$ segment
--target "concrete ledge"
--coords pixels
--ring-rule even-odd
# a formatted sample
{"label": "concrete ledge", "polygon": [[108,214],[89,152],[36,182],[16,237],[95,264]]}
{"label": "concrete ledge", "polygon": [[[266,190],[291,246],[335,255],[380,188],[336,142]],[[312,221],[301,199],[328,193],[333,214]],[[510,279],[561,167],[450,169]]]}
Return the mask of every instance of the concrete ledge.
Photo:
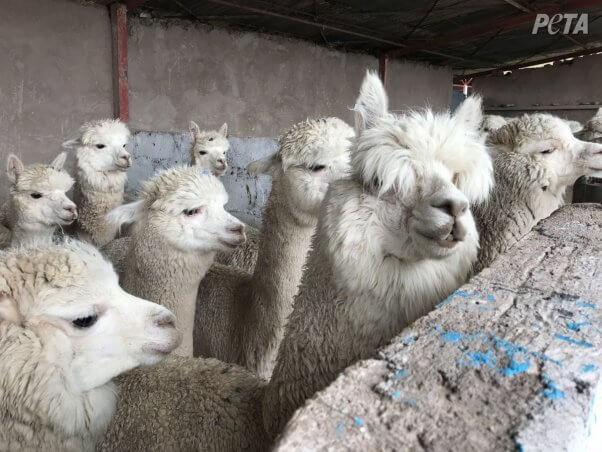
{"label": "concrete ledge", "polygon": [[514,248],[440,304],[438,308],[406,329],[373,359],[360,362],[348,368],[326,389],[318,393],[295,414],[278,441],[276,450],[343,450],[508,450],[599,450],[602,446],[602,205],[583,204],[565,207],[541,223]]}

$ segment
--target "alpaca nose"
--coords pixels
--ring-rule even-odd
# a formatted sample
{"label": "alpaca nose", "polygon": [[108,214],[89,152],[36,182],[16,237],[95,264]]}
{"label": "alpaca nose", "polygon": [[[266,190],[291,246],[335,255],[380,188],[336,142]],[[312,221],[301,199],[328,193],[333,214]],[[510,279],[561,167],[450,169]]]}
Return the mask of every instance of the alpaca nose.
{"label": "alpaca nose", "polygon": [[217,162],[220,166],[224,167],[226,164],[224,159],[218,159]]}
{"label": "alpaca nose", "polygon": [[436,208],[441,210],[448,215],[455,218],[463,214],[467,211],[468,207],[468,201],[465,199],[449,197],[432,204],[432,206]]}
{"label": "alpaca nose", "polygon": [[119,156],[119,162],[126,166],[130,166],[131,164],[131,157],[129,153],[124,153]]}
{"label": "alpaca nose", "polygon": [[63,209],[70,213],[73,218],[76,219],[77,219],[78,215],[77,208],[74,204],[72,205],[67,205],[63,207]]}
{"label": "alpaca nose", "polygon": [[175,328],[176,324],[176,318],[174,314],[168,310],[161,310],[154,315],[153,318],[154,325],[160,328]]}
{"label": "alpaca nose", "polygon": [[244,224],[241,223],[241,224],[228,228],[229,231],[234,233],[241,234],[241,235],[245,233],[245,228]]}

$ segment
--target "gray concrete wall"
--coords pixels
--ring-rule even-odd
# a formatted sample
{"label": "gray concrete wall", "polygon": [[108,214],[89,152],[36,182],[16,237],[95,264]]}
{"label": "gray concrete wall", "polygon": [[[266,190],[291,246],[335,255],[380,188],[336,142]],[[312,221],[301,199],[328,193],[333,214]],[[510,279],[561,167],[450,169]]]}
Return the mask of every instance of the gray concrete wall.
{"label": "gray concrete wall", "polygon": [[[573,64],[557,65],[534,69],[515,70],[510,76],[493,76],[477,78],[473,81],[474,90],[484,96],[486,107],[496,107],[502,104],[512,104],[517,107],[560,105],[602,104],[602,85],[599,78],[602,73],[602,55],[593,55],[576,59]],[[564,118],[585,121],[592,117],[597,106],[590,110],[554,110],[549,112]],[[517,116],[523,111],[490,112],[505,116]]]}
{"label": "gray concrete wall", "polygon": [[109,14],[107,8],[95,6],[82,6],[79,2],[60,0],[3,0],[0,4],[0,141],[0,203],[6,198],[8,185],[4,172],[7,153],[16,153],[26,164],[51,160],[60,150],[60,143],[69,135],[76,131],[81,123],[88,120],[112,115],[111,47]]}
{"label": "gray concrete wall", "polygon": [[372,359],[362,361],[348,368],[326,389],[318,393],[295,413],[275,447],[276,451],[311,450],[553,451],[601,451],[602,441],[602,279],[602,206],[595,204],[576,204],[565,207],[545,220],[508,252],[441,303],[438,308],[403,331]]}
{"label": "gray concrete wall", "polygon": [[[353,105],[366,68],[377,69],[377,59],[371,56],[334,51],[305,42],[253,33],[243,33],[209,27],[181,20],[155,21],[133,18],[130,22],[129,67],[131,126],[143,130],[172,131],[187,130],[188,120],[193,119],[202,127],[218,128],[225,120],[229,123],[229,132],[235,136],[253,136],[276,137],[293,124],[308,117],[327,115],[336,116],[351,122],[353,117],[349,109]],[[431,105],[435,108],[448,108],[451,96],[451,70],[444,68],[435,68],[412,63],[396,62],[390,65],[391,108],[398,109],[408,106]]]}

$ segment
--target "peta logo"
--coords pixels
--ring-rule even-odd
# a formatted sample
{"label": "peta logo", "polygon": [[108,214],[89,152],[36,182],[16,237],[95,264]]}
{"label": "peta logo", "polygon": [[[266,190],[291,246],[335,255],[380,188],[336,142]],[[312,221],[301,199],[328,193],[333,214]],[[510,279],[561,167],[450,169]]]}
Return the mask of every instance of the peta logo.
{"label": "peta logo", "polygon": [[588,34],[588,14],[567,13],[565,14],[556,14],[550,17],[548,14],[542,14],[538,13],[535,20],[532,31],[532,34],[537,34],[541,28],[547,28],[547,32],[551,35],[555,35],[560,32],[563,34]]}

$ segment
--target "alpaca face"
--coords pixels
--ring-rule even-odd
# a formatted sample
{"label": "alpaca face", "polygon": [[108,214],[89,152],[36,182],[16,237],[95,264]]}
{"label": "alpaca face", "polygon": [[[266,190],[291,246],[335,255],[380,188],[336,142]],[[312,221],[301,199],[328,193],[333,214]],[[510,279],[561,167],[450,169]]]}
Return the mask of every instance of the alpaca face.
{"label": "alpaca face", "polygon": [[131,165],[132,161],[131,156],[126,149],[130,137],[130,133],[126,125],[118,120],[104,120],[86,124],[82,126],[80,138],[63,143],[63,147],[71,149],[77,149],[77,155],[78,167],[83,170],[89,172],[125,172]]}
{"label": "alpaca face", "polygon": [[482,129],[484,133],[489,133],[494,131],[505,125],[508,122],[506,118],[498,115],[485,115],[483,121],[481,125],[481,129]]}
{"label": "alpaca face", "polygon": [[201,131],[197,124],[191,121],[190,128],[193,142],[191,150],[191,164],[210,171],[217,176],[221,176],[225,173],[227,166],[226,154],[229,149],[229,142],[227,138],[227,124],[225,124],[217,131]]}
{"label": "alpaca face", "polygon": [[77,217],[76,205],[67,197],[66,192],[70,190],[73,184],[73,179],[62,169],[66,156],[63,152],[49,165],[35,165],[25,168],[19,159],[13,155],[9,156],[8,163],[8,175],[12,183],[11,190],[12,202],[17,223],[24,229],[33,231],[59,225],[67,225],[72,223]]}
{"label": "alpaca face", "polygon": [[461,105],[453,116],[446,114],[436,115],[429,111],[398,116],[388,112],[388,101],[381,82],[375,75],[369,74],[364,81],[356,106],[356,127],[358,134],[353,161],[356,173],[371,200],[368,204],[374,213],[368,224],[374,246],[385,256],[393,256],[405,262],[412,262],[424,259],[440,259],[469,248],[476,248],[478,237],[468,203],[485,200],[493,183],[492,164],[483,142],[483,136],[479,129],[482,122],[481,101],[477,98],[469,98]]}
{"label": "alpaca face", "polygon": [[[75,242],[67,242],[63,247],[55,246],[40,250],[21,251],[7,257],[9,262],[30,262],[29,266],[20,265],[22,275],[16,277],[24,279],[34,279],[40,282],[33,286],[28,285],[27,293],[17,293],[23,290],[21,286],[5,292],[0,301],[0,321],[8,320],[34,332],[46,351],[46,358],[63,372],[66,383],[72,392],[79,393],[103,386],[116,376],[137,366],[157,363],[180,343],[181,337],[175,326],[175,317],[169,310],[157,304],[131,296],[119,287],[117,277],[111,266],[92,246]],[[0,276],[0,282],[9,286],[15,282],[3,280]]]}
{"label": "alpaca face", "polygon": [[580,139],[591,142],[602,143],[602,108],[600,108],[594,116],[594,117],[589,120],[582,131],[578,135]]}

